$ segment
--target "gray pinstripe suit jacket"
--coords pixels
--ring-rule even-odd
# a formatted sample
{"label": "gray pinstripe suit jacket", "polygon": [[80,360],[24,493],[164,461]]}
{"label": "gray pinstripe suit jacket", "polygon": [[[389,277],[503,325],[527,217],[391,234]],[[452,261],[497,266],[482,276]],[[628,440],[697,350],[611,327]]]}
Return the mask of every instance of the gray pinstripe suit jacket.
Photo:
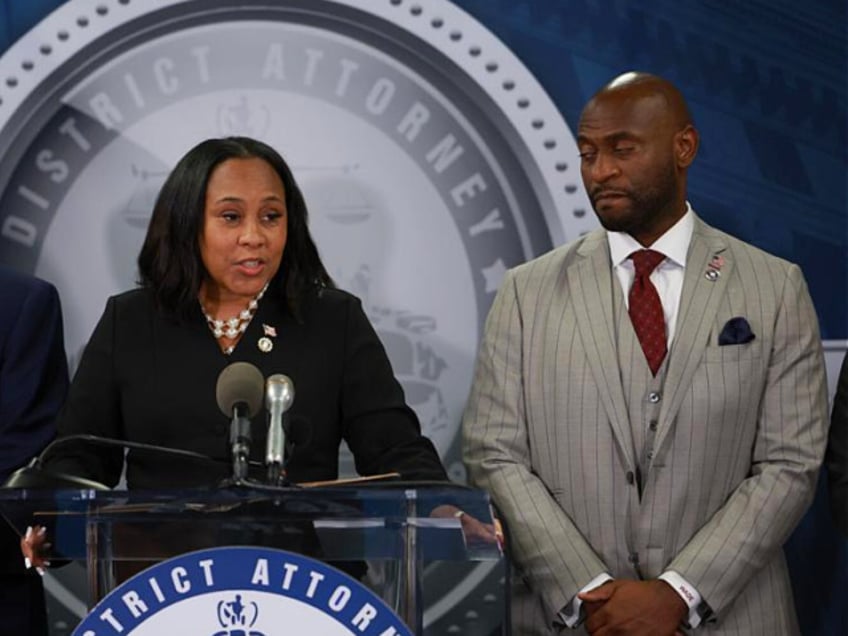
{"label": "gray pinstripe suit jacket", "polygon": [[[627,556],[634,550],[641,555],[643,576],[651,578],[673,568],[697,588],[714,612],[716,620],[698,631],[725,634],[793,634],[798,632],[782,545],[810,503],[827,436],[827,403],[824,365],[815,312],[799,268],[706,225],[696,218],[657,426],[653,460],[643,471],[643,496],[624,477],[637,466],[626,397],[633,389],[621,385],[613,315],[613,294],[623,292],[612,274],[606,235],[601,229],[508,272],[492,307],[479,353],[475,379],[464,419],[464,455],[473,483],[489,491],[508,523],[514,564],[532,592],[516,591],[513,608],[515,634],[551,634],[554,617],[590,579],[603,572],[622,578],[637,578]],[[757,338],[746,344],[718,346],[718,336],[728,319],[745,316]],[[712,282],[704,275],[714,255],[723,257],[720,277]]]}

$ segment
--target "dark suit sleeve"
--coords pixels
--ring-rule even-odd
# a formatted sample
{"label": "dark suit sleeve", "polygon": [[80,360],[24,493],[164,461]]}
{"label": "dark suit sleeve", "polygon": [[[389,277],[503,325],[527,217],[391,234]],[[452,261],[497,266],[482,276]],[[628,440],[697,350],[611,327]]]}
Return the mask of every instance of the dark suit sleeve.
{"label": "dark suit sleeve", "polygon": [[[124,437],[115,360],[116,301],[113,297],[109,302],[86,347],[71,386],[68,398],[58,420],[58,430],[60,437],[77,434],[90,434],[119,440]],[[95,445],[85,442],[70,442],[61,446],[57,446],[47,459],[47,465],[54,471],[95,480],[112,487],[119,481],[123,466],[123,450]]]}
{"label": "dark suit sleeve", "polygon": [[834,400],[828,446],[825,462],[827,467],[830,495],[831,508],[836,525],[844,535],[848,536],[848,354],[843,361]]}
{"label": "dark suit sleeve", "polygon": [[[3,479],[42,450],[55,434],[55,419],[67,392],[68,374],[64,345],[61,310],[58,295],[54,287],[45,282],[37,280],[26,285],[27,291],[20,305],[20,310],[3,342],[0,354],[0,475]],[[14,310],[16,306],[5,304],[4,311]]]}
{"label": "dark suit sleeve", "polygon": [[347,303],[348,312],[346,323],[344,361],[342,385],[342,410],[343,434],[354,456],[357,471],[362,475],[399,472],[404,479],[423,480],[446,480],[446,474],[431,441],[421,435],[419,422],[415,414],[406,404],[402,388],[395,377],[383,346],[364,313],[359,300]]}

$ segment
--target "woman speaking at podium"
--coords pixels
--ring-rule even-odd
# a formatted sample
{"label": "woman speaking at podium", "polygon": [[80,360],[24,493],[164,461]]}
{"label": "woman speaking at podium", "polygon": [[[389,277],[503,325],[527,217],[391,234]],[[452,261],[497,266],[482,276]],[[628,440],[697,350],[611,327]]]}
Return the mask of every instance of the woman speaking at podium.
{"label": "woman speaking at podium", "polygon": [[[447,477],[432,443],[421,435],[419,423],[394,375],[385,351],[356,298],[333,285],[307,228],[307,206],[287,164],[273,148],[252,138],[235,137],[202,141],[180,160],[161,188],[138,260],[141,287],[110,298],[86,348],[58,423],[60,436],[86,434],[188,450],[223,461],[194,463],[162,453],[130,450],[126,458],[126,483],[131,490],[215,485],[228,475],[230,421],[216,404],[216,381],[223,368],[236,360],[254,364],[265,377],[280,372],[292,378],[298,394],[289,415],[304,442],[291,455],[286,474],[293,483],[337,479],[340,441],[347,440],[360,475],[399,472],[404,479],[443,480]],[[112,487],[118,483],[124,466],[124,449],[78,441],[56,446],[47,461],[51,470],[97,481]],[[251,459],[262,460],[265,444],[265,419],[254,423]]]}

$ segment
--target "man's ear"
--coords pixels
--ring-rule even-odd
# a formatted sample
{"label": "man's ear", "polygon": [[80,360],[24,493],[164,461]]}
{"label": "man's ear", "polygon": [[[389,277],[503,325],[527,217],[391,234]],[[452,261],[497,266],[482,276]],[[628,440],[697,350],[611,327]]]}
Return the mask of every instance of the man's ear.
{"label": "man's ear", "polygon": [[696,156],[699,144],[699,136],[697,130],[690,124],[688,124],[674,136],[674,148],[676,163],[679,168],[688,168]]}

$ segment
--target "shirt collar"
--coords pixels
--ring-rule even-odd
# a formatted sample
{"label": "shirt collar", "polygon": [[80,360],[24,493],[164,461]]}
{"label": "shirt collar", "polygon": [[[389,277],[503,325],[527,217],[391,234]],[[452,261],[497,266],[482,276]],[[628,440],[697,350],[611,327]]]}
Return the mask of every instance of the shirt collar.
{"label": "shirt collar", "polygon": [[[662,253],[671,261],[681,267],[685,268],[686,258],[694,229],[694,213],[687,201],[685,214],[670,228],[649,247]],[[616,267],[626,261],[631,253],[645,248],[626,232],[613,232],[607,231],[607,235],[612,265]]]}

